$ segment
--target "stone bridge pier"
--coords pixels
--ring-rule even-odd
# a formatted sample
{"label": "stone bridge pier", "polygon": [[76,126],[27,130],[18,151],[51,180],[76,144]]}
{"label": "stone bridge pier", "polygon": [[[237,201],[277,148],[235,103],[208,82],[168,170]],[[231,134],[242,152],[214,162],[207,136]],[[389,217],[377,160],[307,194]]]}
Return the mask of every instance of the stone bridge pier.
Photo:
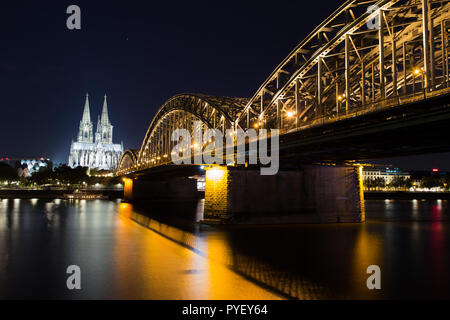
{"label": "stone bridge pier", "polygon": [[279,171],[277,175],[260,175],[260,170],[244,168],[220,166],[211,167],[206,172],[204,217],[205,221],[227,221],[239,223],[304,223],[361,222],[365,220],[363,188],[361,167],[346,166],[304,165],[300,169]]}
{"label": "stone bridge pier", "polygon": [[[203,222],[208,223],[323,223],[346,222],[361,222],[365,220],[361,168],[352,166],[304,165],[294,170],[281,170],[275,175],[261,175],[259,168],[217,166],[207,167],[205,175],[205,196]],[[135,179],[124,179],[124,200],[130,202],[145,202],[150,204],[177,205],[180,210],[187,211],[187,205],[199,201],[199,193],[197,189],[197,181],[186,175],[182,176],[178,172],[165,175],[152,175],[136,177]]]}
{"label": "stone bridge pier", "polygon": [[155,178],[145,177],[139,177],[135,179],[125,179],[124,190],[124,201],[129,202],[165,203],[177,203],[182,204],[186,202],[192,203],[198,200],[197,184],[196,180],[185,177],[171,177],[163,178],[159,177]]}

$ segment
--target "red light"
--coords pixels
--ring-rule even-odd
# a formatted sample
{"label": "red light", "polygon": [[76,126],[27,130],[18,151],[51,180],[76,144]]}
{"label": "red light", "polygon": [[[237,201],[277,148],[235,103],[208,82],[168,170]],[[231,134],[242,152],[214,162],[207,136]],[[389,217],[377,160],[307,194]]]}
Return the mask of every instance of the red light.
{"label": "red light", "polygon": [[5,158],[6,161],[9,161],[9,158]]}
{"label": "red light", "polygon": [[437,172],[440,170],[436,168],[434,168],[433,167],[432,172]]}

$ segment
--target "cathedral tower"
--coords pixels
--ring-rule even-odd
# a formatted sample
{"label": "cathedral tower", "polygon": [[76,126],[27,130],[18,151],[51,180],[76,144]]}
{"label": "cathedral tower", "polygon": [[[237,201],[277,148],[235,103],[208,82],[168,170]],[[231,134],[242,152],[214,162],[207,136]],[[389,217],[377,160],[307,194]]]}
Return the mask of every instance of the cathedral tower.
{"label": "cathedral tower", "polygon": [[80,122],[78,137],[78,142],[88,142],[92,143],[93,141],[93,124],[91,120],[90,113],[89,101],[88,94],[86,94],[86,98],[85,103],[82,119]]}
{"label": "cathedral tower", "polygon": [[105,94],[103,105],[102,112],[100,120],[97,125],[96,136],[96,143],[101,142],[99,143],[108,144],[112,144],[113,131],[113,127],[110,122],[109,119],[107,104],[107,97]]}

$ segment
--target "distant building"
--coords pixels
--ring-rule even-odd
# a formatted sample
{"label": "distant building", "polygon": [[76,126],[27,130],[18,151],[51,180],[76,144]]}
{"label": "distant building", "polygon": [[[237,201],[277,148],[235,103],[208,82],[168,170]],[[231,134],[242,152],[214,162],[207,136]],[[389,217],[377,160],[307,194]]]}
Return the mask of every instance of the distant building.
{"label": "distant building", "polygon": [[90,115],[89,99],[87,94],[86,97],[84,110],[81,122],[80,123],[77,141],[71,143],[70,152],[68,165],[73,168],[79,166],[88,167],[92,169],[105,170],[111,171],[116,169],[120,160],[123,150],[123,144],[113,144],[113,127],[109,120],[106,96],[105,94],[101,117],[98,118],[96,131],[94,136],[93,129],[93,125]]}
{"label": "distant building", "polygon": [[364,167],[363,172],[363,180],[365,181],[369,179],[371,179],[380,178],[384,180],[386,184],[388,184],[396,177],[400,177],[404,179],[409,179],[411,178],[409,173],[407,172],[402,171],[398,168],[380,167]]}
{"label": "distant building", "polygon": [[38,158],[0,158],[0,161],[6,163],[17,170],[18,177],[27,177],[31,176],[34,172],[38,172],[42,168],[48,168],[52,169],[52,163],[50,159],[42,157]]}

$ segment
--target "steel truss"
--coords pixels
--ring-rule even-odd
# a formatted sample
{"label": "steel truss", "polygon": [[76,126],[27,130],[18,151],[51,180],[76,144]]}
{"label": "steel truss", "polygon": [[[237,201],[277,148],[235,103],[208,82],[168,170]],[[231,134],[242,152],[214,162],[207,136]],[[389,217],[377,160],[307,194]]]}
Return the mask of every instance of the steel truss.
{"label": "steel truss", "polygon": [[[295,131],[385,108],[449,92],[449,88],[448,33],[450,10],[449,0],[382,0],[378,1],[350,0],[343,4],[307,36],[276,68],[250,99],[238,98],[224,98],[201,95],[177,95],[168,100],[160,109],[150,125],[134,166],[135,170],[164,163],[174,144],[169,141],[172,130],[180,128],[192,129],[193,120],[201,120],[206,128],[231,129],[263,128],[278,129],[283,133]],[[121,161],[118,174],[130,171]]]}

